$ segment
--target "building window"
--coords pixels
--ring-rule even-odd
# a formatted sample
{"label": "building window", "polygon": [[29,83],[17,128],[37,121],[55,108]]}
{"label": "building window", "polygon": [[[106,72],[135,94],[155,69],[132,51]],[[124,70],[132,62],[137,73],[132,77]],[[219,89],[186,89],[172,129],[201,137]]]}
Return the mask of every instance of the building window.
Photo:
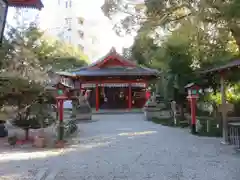
{"label": "building window", "polygon": [[65,24],[67,25],[71,25],[72,19],[73,18],[65,18]]}
{"label": "building window", "polygon": [[66,1],[65,2],[65,7],[67,8],[71,8],[72,6],[72,0],[68,0]]}
{"label": "building window", "polygon": [[84,32],[80,30],[78,30],[79,37],[82,38],[84,37]]}
{"label": "building window", "polygon": [[84,21],[84,18],[80,17],[78,17],[77,20],[79,25],[83,25]]}
{"label": "building window", "polygon": [[68,31],[71,31],[72,22],[72,18],[65,18],[65,24]]}

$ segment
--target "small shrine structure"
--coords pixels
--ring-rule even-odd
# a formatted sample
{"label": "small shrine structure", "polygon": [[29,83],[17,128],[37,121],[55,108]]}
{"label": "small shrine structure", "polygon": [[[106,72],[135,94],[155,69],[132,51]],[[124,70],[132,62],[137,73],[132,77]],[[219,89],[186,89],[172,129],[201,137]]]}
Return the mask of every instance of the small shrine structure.
{"label": "small shrine structure", "polygon": [[100,109],[123,109],[142,108],[144,105],[148,97],[146,92],[148,86],[151,81],[157,79],[160,73],[157,70],[144,67],[138,65],[132,61],[128,60],[116,52],[115,48],[113,48],[106,55],[97,61],[85,67],[80,68],[70,72],[60,72],[56,73],[61,77],[61,82],[63,82],[69,86],[76,91],[83,92],[81,91],[88,92],[88,100],[91,107],[95,107],[97,112]]}
{"label": "small shrine structure", "polygon": [[[221,112],[222,116],[223,135],[223,143],[227,144],[228,142],[229,144],[229,136],[231,136],[231,134],[229,132],[229,125],[228,120],[227,113],[233,109],[232,105],[227,103],[226,96],[226,85],[227,77],[232,71],[236,72],[239,70],[240,66],[240,60],[238,59],[230,61],[229,62],[221,66],[216,67],[202,71],[201,70],[200,74],[206,77],[210,76],[211,77],[218,75],[220,76],[221,94],[221,103],[219,107],[219,111]],[[238,137],[240,140],[240,133],[236,133],[238,134],[235,136]],[[236,128],[238,128],[238,131],[236,132],[239,132],[240,126],[240,125]]]}

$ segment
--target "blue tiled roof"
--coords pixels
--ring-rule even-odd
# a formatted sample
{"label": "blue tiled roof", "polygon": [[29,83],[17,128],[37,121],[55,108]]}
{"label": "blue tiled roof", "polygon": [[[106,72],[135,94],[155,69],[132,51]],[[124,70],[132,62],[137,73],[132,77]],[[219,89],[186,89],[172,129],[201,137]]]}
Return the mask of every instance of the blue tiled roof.
{"label": "blue tiled roof", "polygon": [[139,67],[126,67],[128,68],[122,67],[114,67],[110,68],[92,69],[84,68],[80,69],[77,71],[70,72],[74,75],[77,76],[122,76],[120,75],[129,76],[138,76],[143,75],[152,76],[156,76],[160,73],[156,70],[147,68]]}

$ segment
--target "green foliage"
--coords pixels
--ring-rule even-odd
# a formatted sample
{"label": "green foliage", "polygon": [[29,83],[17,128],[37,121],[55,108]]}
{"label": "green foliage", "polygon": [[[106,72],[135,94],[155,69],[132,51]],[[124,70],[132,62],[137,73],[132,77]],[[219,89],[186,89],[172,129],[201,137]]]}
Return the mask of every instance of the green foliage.
{"label": "green foliage", "polygon": [[72,120],[68,121],[64,126],[64,130],[65,128],[64,132],[65,136],[68,136],[72,134],[77,131],[78,127],[77,128],[76,121],[75,120]]}
{"label": "green foliage", "polygon": [[12,146],[16,145],[17,141],[17,136],[15,135],[8,137],[8,141],[9,145],[13,145]]}
{"label": "green foliage", "polygon": [[[220,127],[219,122],[215,119],[210,119],[212,118],[207,119],[203,117],[198,117],[199,122],[200,120],[201,127],[198,133],[196,134],[200,136],[215,137],[221,137],[222,135],[222,129]],[[206,130],[209,129],[209,132]],[[207,127],[208,126],[210,127]]]}
{"label": "green foliage", "polygon": [[13,125],[23,129],[26,131],[26,139],[28,139],[28,130],[31,129],[36,129],[43,128],[47,127],[55,122],[55,120],[53,116],[52,115],[52,111],[49,104],[46,104],[47,100],[47,98],[43,96],[38,96],[35,102],[28,106],[23,109],[24,110],[18,111],[18,112],[16,116],[11,122]]}
{"label": "green foliage", "polygon": [[160,124],[164,126],[174,126],[174,123],[173,118],[164,118],[166,119],[158,118],[152,118],[152,122],[157,123],[155,124]]}
{"label": "green foliage", "polygon": [[[105,15],[111,18],[115,15],[122,14],[122,13],[127,14],[120,21],[122,29],[128,31],[134,28],[130,26],[138,26],[143,24],[148,27],[146,27],[147,31],[151,30],[151,32],[159,32],[159,28],[167,32],[170,32],[177,29],[182,26],[185,26],[186,22],[193,26],[193,27],[197,27],[212,32],[208,35],[213,35],[213,33],[217,36],[225,31],[229,36],[231,34],[239,48],[240,45],[240,36],[238,22],[240,18],[239,11],[239,0],[234,0],[226,2],[207,0],[193,1],[181,0],[183,1],[172,0],[174,1],[169,1],[147,0],[142,3],[132,3],[128,1],[124,0],[106,0],[102,8]],[[185,31],[190,37],[192,32],[197,32],[195,31]],[[132,21],[126,24],[127,19]]]}

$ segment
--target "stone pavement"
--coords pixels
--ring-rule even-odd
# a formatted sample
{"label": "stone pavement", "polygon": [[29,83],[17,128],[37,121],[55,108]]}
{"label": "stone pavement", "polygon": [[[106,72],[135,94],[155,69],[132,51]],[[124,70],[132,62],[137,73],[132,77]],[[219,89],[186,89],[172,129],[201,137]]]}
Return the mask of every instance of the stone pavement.
{"label": "stone pavement", "polygon": [[240,155],[235,152],[231,146],[220,145],[220,139],[214,138],[198,137],[190,135],[186,129],[180,129],[161,126],[144,120],[143,115],[139,114],[100,115],[93,115],[94,121],[88,123],[83,121],[80,125],[80,136],[72,140],[75,142],[73,146],[62,150],[29,153],[23,152],[17,155],[4,153],[0,153],[0,180],[4,179],[17,179],[21,180],[25,179],[34,180],[118,180],[143,180],[147,179],[152,180],[238,180],[240,176]]}

